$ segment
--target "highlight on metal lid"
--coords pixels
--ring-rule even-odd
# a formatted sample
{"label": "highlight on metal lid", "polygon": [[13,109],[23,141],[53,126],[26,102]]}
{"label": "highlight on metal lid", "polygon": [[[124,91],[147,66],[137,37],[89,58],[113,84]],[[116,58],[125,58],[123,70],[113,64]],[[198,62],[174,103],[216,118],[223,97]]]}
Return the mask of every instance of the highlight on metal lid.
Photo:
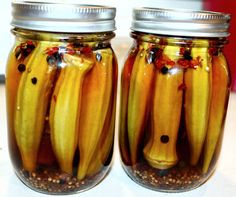
{"label": "highlight on metal lid", "polygon": [[104,32],[115,31],[115,21],[116,9],[113,7],[94,5],[76,4],[54,3],[38,2],[26,1],[22,2],[18,1],[12,2],[12,14],[13,18],[11,24],[12,26],[26,29],[53,32],[78,33],[87,33]]}
{"label": "highlight on metal lid", "polygon": [[230,15],[224,13],[204,11],[182,10],[181,9],[177,10],[171,9],[149,8],[144,7],[142,8],[135,8],[133,11],[133,19],[131,29],[130,30],[163,35],[168,35],[198,37],[225,37],[229,36],[229,30],[228,32],[229,27]]}

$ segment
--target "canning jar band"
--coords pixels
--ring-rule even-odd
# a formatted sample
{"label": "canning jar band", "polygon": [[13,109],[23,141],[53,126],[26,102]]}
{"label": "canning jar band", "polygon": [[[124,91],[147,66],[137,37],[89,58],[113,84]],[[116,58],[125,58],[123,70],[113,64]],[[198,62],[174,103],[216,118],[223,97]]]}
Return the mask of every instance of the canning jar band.
{"label": "canning jar band", "polygon": [[25,2],[16,2],[18,1],[12,3],[12,16],[13,16],[11,24],[15,27],[26,29],[43,31],[52,32],[59,32],[88,33],[103,32],[112,31],[116,30],[115,23],[116,8],[112,7],[95,5],[74,4],[64,3],[48,3],[27,1]]}
{"label": "canning jar band", "polygon": [[167,35],[179,36],[198,37],[217,37],[229,37],[229,29],[230,15],[224,13],[205,11],[197,11],[180,9],[178,10],[155,8],[141,7],[143,8],[135,8],[133,11],[133,18],[131,28],[132,31],[136,31],[156,34]]}

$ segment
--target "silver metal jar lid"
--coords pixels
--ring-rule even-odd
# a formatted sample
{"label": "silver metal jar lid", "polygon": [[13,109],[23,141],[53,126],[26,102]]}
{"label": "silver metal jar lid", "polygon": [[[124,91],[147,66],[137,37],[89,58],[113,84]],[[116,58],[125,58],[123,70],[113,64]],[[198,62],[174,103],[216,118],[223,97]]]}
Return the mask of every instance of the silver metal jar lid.
{"label": "silver metal jar lid", "polygon": [[138,8],[133,10],[133,19],[132,23],[131,30],[136,31],[148,33],[158,34],[165,35],[182,36],[199,37],[226,37],[230,35],[228,31],[229,27],[230,15],[222,13],[214,12],[203,11],[181,10],[162,9],[156,8]]}
{"label": "silver metal jar lid", "polygon": [[65,4],[61,3],[39,3],[27,1],[28,2],[16,2],[12,3],[12,14],[13,18],[11,24],[11,25],[15,27],[33,30],[37,30],[51,32],[79,33],[109,32],[115,30],[115,21],[116,9],[112,7],[101,6],[93,5]]}

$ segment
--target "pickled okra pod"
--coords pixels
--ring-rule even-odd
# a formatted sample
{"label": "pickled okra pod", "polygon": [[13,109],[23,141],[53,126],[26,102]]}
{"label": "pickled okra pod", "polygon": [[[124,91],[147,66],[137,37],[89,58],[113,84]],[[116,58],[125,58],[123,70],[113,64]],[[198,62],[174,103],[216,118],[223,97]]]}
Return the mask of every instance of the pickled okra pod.
{"label": "pickled okra pod", "polygon": [[78,144],[80,156],[77,179],[81,180],[86,176],[89,165],[92,161],[93,156],[95,152],[101,136],[109,107],[110,100],[112,96],[112,73],[113,69],[112,67],[113,57],[113,53],[111,49],[102,49],[94,52],[94,59],[95,63],[93,69],[89,72],[84,81],[83,88],[83,94],[80,121],[78,132]]}
{"label": "pickled okra pod", "polygon": [[78,136],[79,121],[81,109],[81,103],[82,87],[84,78],[88,71],[92,68],[94,63],[92,58],[88,58],[81,55],[76,55],[64,54],[63,58],[66,64],[66,65],[61,71],[53,94],[53,98],[51,102],[50,116],[51,140],[53,149],[61,170],[69,174],[72,174],[72,167],[74,155],[76,148],[77,148]]}
{"label": "pickled okra pod", "polygon": [[113,143],[114,133],[115,123],[116,109],[114,105],[116,100],[116,96],[114,96],[114,98],[110,100],[108,112],[106,116],[106,120],[105,120],[101,136],[100,135],[99,141],[90,163],[88,168],[87,175],[90,176],[96,174],[102,167],[106,165],[107,159],[109,159],[113,147]]}
{"label": "pickled okra pod", "polygon": [[[7,112],[8,117],[7,120],[8,122],[9,138],[11,141],[12,146],[9,146],[10,150],[11,149],[16,149],[17,145],[16,142],[14,124],[14,119],[16,108],[17,90],[19,86],[19,83],[23,73],[28,71],[27,70],[27,66],[30,59],[31,58],[36,56],[36,54],[34,51],[36,43],[34,43],[30,41],[30,47],[28,47],[28,45],[29,41],[23,44],[17,41],[15,45],[14,45],[10,54],[9,54],[7,67],[6,72],[6,94],[7,100],[6,98]],[[24,55],[25,53],[24,51],[28,50],[29,49],[30,49],[27,54],[28,55]],[[15,76],[13,77],[10,76]],[[14,148],[13,147],[14,144]]]}
{"label": "pickled okra pod", "polygon": [[146,120],[150,98],[151,85],[152,85],[154,73],[154,66],[153,62],[148,62],[148,47],[146,43],[143,43],[140,48],[136,56],[132,70],[130,81],[129,95],[128,97],[127,128],[130,153],[131,162],[133,166],[137,162],[139,145],[142,138]]}
{"label": "pickled okra pod", "polygon": [[130,82],[131,74],[134,63],[138,50],[139,49],[133,48],[127,60],[126,59],[125,65],[122,72],[121,81],[121,87],[120,106],[120,116],[119,135],[119,147],[121,154],[122,159],[125,164],[129,164],[130,162],[130,156],[128,144],[128,136],[126,130],[127,132],[127,118],[128,100],[129,94]]}
{"label": "pickled okra pod", "polygon": [[[178,67],[176,63],[179,57],[180,47],[171,44],[166,46],[163,51],[163,55],[165,59],[169,59],[160,69],[156,70],[155,79],[154,92],[151,111],[151,134],[150,138],[143,151],[145,158],[152,167],[160,169],[167,169],[172,167],[177,164],[178,160],[176,148],[176,145],[180,121],[182,105],[183,90],[178,87],[183,83],[183,69]],[[171,39],[167,41],[174,42]]]}
{"label": "pickled okra pod", "polygon": [[[47,56],[48,55],[44,52],[49,42],[40,42],[37,46],[32,55],[27,63],[27,70],[23,73],[19,83],[19,85],[17,93],[15,115],[14,121],[14,125],[16,140],[18,147],[20,151],[24,168],[29,171],[34,171],[36,167],[37,157],[42,134],[44,127],[45,118],[49,103],[50,98],[49,98],[56,72],[56,65],[49,66],[46,60]],[[36,58],[34,57],[38,54],[41,54]]]}
{"label": "pickled okra pod", "polygon": [[[207,132],[207,127],[208,123],[212,88],[211,87],[212,82],[211,81],[212,70],[211,59],[210,55],[208,54],[208,50],[209,44],[207,40],[193,40],[191,52],[191,57],[194,59],[200,59],[199,65],[197,65],[193,68],[188,68],[184,75],[184,79],[186,87],[184,108],[185,112],[185,121],[187,133],[188,138],[190,146],[190,163],[195,166],[198,162],[202,152],[203,146]],[[198,46],[201,45],[201,47]]]}
{"label": "pickled okra pod", "polygon": [[224,125],[225,107],[226,109],[228,101],[229,93],[229,76],[226,59],[225,58],[223,54],[222,53],[217,56],[213,56],[212,59],[212,94],[210,110],[208,127],[207,132],[205,143],[204,152],[203,169],[203,173],[207,173],[208,170],[218,143],[219,143],[219,138],[222,132]]}

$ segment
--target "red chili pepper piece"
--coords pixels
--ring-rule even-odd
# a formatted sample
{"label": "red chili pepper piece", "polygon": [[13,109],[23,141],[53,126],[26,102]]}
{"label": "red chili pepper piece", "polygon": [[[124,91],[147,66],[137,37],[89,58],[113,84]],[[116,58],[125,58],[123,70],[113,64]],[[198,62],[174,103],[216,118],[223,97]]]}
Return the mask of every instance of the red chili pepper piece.
{"label": "red chili pepper piece", "polygon": [[201,59],[199,55],[197,58],[190,61],[190,68],[194,68],[195,69],[199,66],[201,66]]}
{"label": "red chili pepper piece", "polygon": [[175,61],[173,61],[167,56],[162,54],[163,50],[160,54],[159,52],[160,51],[156,52],[159,53],[154,63],[154,65],[158,68],[156,69],[161,69],[165,66],[167,65],[173,67],[175,65]]}
{"label": "red chili pepper piece", "polygon": [[183,83],[178,86],[178,90],[185,90],[187,88],[185,83]]}
{"label": "red chili pepper piece", "polygon": [[189,60],[183,59],[179,59],[177,63],[181,66],[179,67],[186,68],[193,68],[195,69],[199,66],[201,66],[201,57],[199,56],[195,59]]}
{"label": "red chili pepper piece", "polygon": [[27,41],[24,43],[18,44],[20,45],[16,47],[15,52],[15,56],[17,59],[21,59],[21,60],[25,58],[34,50],[35,46],[33,42],[34,41]]}
{"label": "red chili pepper piece", "polygon": [[179,65],[183,68],[188,68],[189,66],[189,61],[184,59],[179,59],[177,63],[179,64],[177,65]]}
{"label": "red chili pepper piece", "polygon": [[172,68],[175,64],[175,61],[169,60],[167,60],[167,65],[171,66]]}
{"label": "red chili pepper piece", "polygon": [[74,55],[76,52],[74,49],[70,48],[66,48],[66,53],[72,55]]}
{"label": "red chili pepper piece", "polygon": [[159,59],[161,59],[163,54],[163,49],[159,49],[156,54],[156,58]]}
{"label": "red chili pepper piece", "polygon": [[29,45],[34,45],[32,41],[30,40],[31,41],[27,41],[26,44]]}
{"label": "red chili pepper piece", "polygon": [[160,69],[165,66],[165,61],[161,60],[162,59],[158,59],[156,60],[154,65],[155,65],[157,69]]}
{"label": "red chili pepper piece", "polygon": [[92,52],[92,48],[90,47],[83,47],[81,50],[82,53],[86,54],[90,54]]}
{"label": "red chili pepper piece", "polygon": [[56,95],[53,95],[53,99],[55,103],[57,100],[57,99]]}
{"label": "red chili pepper piece", "polygon": [[56,53],[58,53],[59,49],[59,47],[50,47],[52,48],[47,48],[46,50],[46,54],[50,55],[50,56]]}
{"label": "red chili pepper piece", "polygon": [[216,48],[211,47],[210,49],[209,47],[209,54],[215,56],[219,55],[218,54],[218,49]]}
{"label": "red chili pepper piece", "polygon": [[184,55],[185,51],[185,49],[186,48],[182,47],[180,49],[180,55]]}

